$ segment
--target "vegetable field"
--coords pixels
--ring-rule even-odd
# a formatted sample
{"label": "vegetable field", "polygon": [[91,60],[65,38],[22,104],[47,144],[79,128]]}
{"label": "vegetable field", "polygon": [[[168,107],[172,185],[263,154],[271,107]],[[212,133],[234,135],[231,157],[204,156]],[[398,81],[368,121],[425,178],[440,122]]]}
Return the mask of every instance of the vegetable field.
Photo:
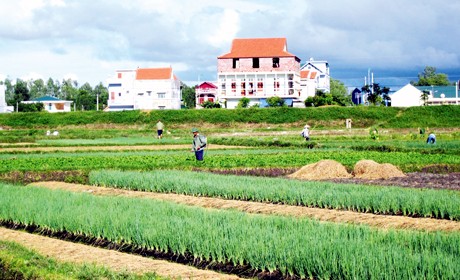
{"label": "vegetable field", "polygon": [[[418,128],[427,125],[410,119],[416,112],[398,109],[369,111],[360,107],[355,113],[366,117],[355,120],[359,127],[349,130],[339,128],[337,122],[349,110],[341,110],[320,118],[325,111],[316,110],[319,115],[312,118],[312,140],[307,142],[299,136],[299,123],[290,119],[282,122],[278,116],[271,121],[243,125],[240,120],[229,121],[229,112],[215,113],[216,120],[201,125],[209,143],[204,162],[197,162],[191,152],[190,116],[181,116],[182,122],[166,122],[165,139],[156,139],[153,126],[146,120],[159,117],[130,112],[99,116],[105,120],[95,121],[99,115],[72,115],[74,121],[87,122],[78,124],[59,116],[40,115],[41,125],[30,126],[27,122],[34,122],[30,115],[22,115],[16,120],[9,117],[0,117],[10,128],[0,131],[0,225],[18,231],[24,230],[36,235],[51,236],[67,241],[113,249],[150,258],[161,259],[205,271],[220,273],[229,279],[244,278],[269,279],[457,279],[460,272],[460,190],[455,187],[444,188],[433,181],[444,176],[454,178],[460,174],[460,128],[453,125],[436,127],[438,143],[432,146],[425,143],[425,135],[420,135]],[[355,178],[344,180],[309,180],[292,179],[284,176],[306,166],[326,159],[338,162],[354,177],[354,164],[364,159],[393,165],[406,174],[406,182],[415,173],[422,179],[415,188],[392,179],[362,180]],[[25,259],[30,253],[18,245],[4,243],[0,235],[0,268],[7,275],[27,275],[31,278],[47,278],[42,270],[27,270],[14,259]],[[296,207],[320,212],[335,211],[336,217],[327,221],[315,216],[284,214],[262,210],[274,206],[281,208]],[[91,278],[118,279],[119,274],[91,266],[91,270],[66,268],[76,274],[90,273]],[[62,126],[58,137],[45,137],[46,123],[57,125],[58,121],[71,122]],[[379,127],[379,138],[370,138],[367,122]],[[432,127],[434,113],[450,119],[436,108],[426,112],[428,121]],[[212,201],[239,201],[240,207],[222,207]],[[153,270],[138,279],[161,278],[161,272]],[[429,221],[446,225],[435,230],[422,226]],[[63,187],[54,189],[41,185],[40,181],[50,181]],[[392,221],[410,219],[406,226],[395,227]],[[370,224],[365,221],[384,217],[381,223]],[[134,279],[138,277],[122,271],[123,278]],[[69,188],[63,183],[78,183],[82,187]],[[257,111],[253,115],[266,118],[266,111]],[[248,209],[251,203],[257,203],[260,211]],[[312,111],[287,111],[294,116]],[[458,109],[449,107],[447,114],[457,114]],[[353,220],[340,217],[346,215],[360,217]],[[203,202],[194,204],[187,202],[193,198]],[[177,278],[189,278],[177,270]],[[111,190],[100,196],[97,189]],[[161,199],[173,195],[176,200]]]}

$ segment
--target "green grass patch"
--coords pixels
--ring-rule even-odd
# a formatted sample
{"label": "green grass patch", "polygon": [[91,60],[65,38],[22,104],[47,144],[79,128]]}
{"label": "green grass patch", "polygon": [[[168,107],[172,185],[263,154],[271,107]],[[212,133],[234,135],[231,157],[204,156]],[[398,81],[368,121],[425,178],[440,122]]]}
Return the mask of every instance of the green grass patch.
{"label": "green grass patch", "polygon": [[156,279],[160,280],[161,278],[152,273],[142,275],[138,275],[130,273],[116,272],[110,270],[104,267],[98,266],[91,264],[80,265],[64,262],[59,262],[51,258],[45,257],[16,243],[12,242],[0,241],[0,279],[63,279],[121,279],[140,279],[138,280]]}

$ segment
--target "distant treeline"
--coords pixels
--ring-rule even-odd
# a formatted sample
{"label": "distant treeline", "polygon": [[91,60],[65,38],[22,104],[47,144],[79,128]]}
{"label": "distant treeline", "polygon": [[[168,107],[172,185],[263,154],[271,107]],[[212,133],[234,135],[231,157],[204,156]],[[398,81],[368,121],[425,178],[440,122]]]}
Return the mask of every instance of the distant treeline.
{"label": "distant treeline", "polygon": [[45,112],[0,114],[0,126],[8,128],[52,128],[72,125],[103,124],[118,124],[122,125],[145,124],[155,124],[159,119],[171,126],[182,124],[193,124],[201,126],[206,123],[219,124],[226,126],[236,123],[250,123],[285,124],[307,123],[318,128],[344,128],[346,119],[351,119],[353,128],[363,128],[373,126],[388,128],[439,127],[460,127],[460,106],[450,105],[448,106],[430,106],[403,108],[371,106],[302,108],[255,108],[230,110],[226,109],[180,110],[127,111],[119,112],[85,111],[86,112],[52,113]]}

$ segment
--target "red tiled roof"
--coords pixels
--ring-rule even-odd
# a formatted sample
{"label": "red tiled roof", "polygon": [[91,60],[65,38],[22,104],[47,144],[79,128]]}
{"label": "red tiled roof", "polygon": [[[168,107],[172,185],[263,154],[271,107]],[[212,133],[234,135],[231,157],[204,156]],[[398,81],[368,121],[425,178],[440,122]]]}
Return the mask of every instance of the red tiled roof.
{"label": "red tiled roof", "polygon": [[317,72],[315,71],[305,70],[301,70],[300,73],[301,79],[315,79],[317,75]]}
{"label": "red tiled roof", "polygon": [[308,70],[304,70],[300,71],[300,74],[301,78],[306,79],[308,78],[310,71]]}
{"label": "red tiled roof", "polygon": [[172,73],[172,68],[170,67],[168,68],[141,68],[137,69],[136,74],[136,80],[159,80],[170,79],[175,77]]}
{"label": "red tiled roof", "polygon": [[287,45],[286,38],[254,38],[252,39],[233,39],[232,45],[230,53],[225,54],[217,58],[237,58],[260,57],[297,57],[287,51]]}
{"label": "red tiled roof", "polygon": [[213,89],[217,89],[217,86],[212,83],[208,82],[204,82],[201,84],[196,86],[196,88],[208,89],[213,88]]}

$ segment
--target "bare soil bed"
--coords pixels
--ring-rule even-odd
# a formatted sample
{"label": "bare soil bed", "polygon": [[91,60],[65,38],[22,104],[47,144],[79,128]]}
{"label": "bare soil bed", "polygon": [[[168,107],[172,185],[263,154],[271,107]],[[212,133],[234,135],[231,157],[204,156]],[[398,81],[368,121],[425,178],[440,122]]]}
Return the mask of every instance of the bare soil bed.
{"label": "bare soil bed", "polygon": [[[337,178],[327,179],[324,181],[328,181],[340,183],[345,183],[364,184],[371,185],[392,186],[420,188],[448,189],[460,191],[460,173],[458,172],[442,174],[426,172],[415,172],[411,173],[406,173],[404,177],[396,177],[384,179],[367,179],[351,177],[353,178]],[[221,174],[245,175],[252,176],[281,177],[287,176],[299,170],[295,168],[256,168],[252,169],[213,170],[210,172]]]}
{"label": "bare soil bed", "polygon": [[355,183],[372,185],[391,186],[409,187],[416,188],[423,188],[446,189],[456,190],[460,191],[460,173],[439,174],[419,172],[412,173],[407,173],[405,177],[397,177],[385,179],[368,179],[346,178],[340,178],[329,180],[333,182],[346,183]]}

